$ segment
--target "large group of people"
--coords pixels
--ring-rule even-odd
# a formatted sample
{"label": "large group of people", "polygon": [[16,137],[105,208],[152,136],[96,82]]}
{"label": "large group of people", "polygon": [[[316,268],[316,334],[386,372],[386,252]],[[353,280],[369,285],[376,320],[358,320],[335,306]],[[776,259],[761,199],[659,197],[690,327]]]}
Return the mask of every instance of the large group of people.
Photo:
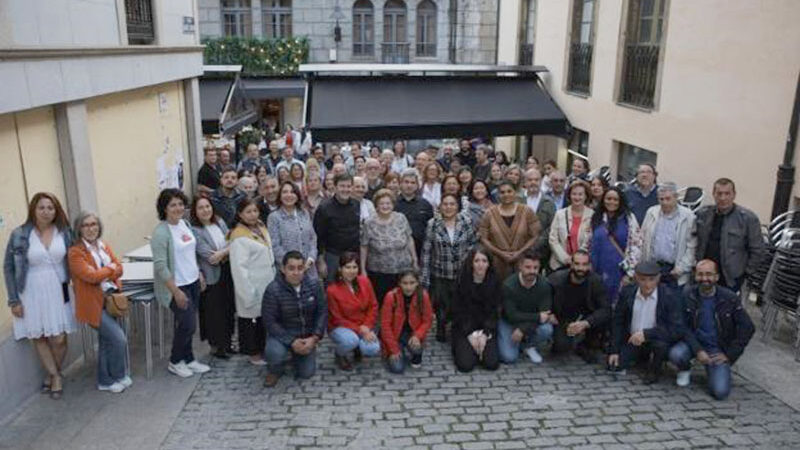
{"label": "large group of people", "polygon": [[[588,161],[576,159],[568,176],[551,160],[541,165],[532,157],[518,165],[479,140],[462,139],[457,149],[429,147],[412,156],[400,140],[389,149],[359,144],[316,146],[300,158],[279,140],[246,147],[243,159],[234,167],[228,150],[208,148],[198,175],[197,195],[190,201],[181,189],[164,189],[155,204],[159,221],[152,234],[155,299],[174,313],[174,336],[167,370],[183,378],[212,370],[195,358],[192,339],[199,324],[200,338],[209,342],[212,357],[228,360],[236,352],[267,371],[264,386],[275,386],[291,359],[296,378],[312,378],[316,369],[316,353],[325,334],[332,340],[337,368],[350,371],[365,358],[382,358],[392,374],[421,366],[430,329],[435,328],[435,340],[450,343],[455,368],[462,372],[516,363],[522,354],[535,364],[564,353],[575,353],[589,363],[603,362],[617,374],[641,362],[646,384],[657,381],[667,360],[676,365],[678,386],[689,385],[692,360],[706,367],[712,396],[725,399],[730,390],[730,366],[740,356],[753,333],[753,325],[736,294],[746,274],[756,266],[764,247],[756,214],[735,203],[735,182],[722,177],[713,186],[714,203],[695,212],[679,204],[676,184],[658,181],[654,165],[639,165],[635,184],[614,187],[590,173]],[[81,213],[72,228],[54,195],[41,192],[33,197],[26,222],[12,233],[5,255],[4,270],[16,338],[31,338],[47,375],[41,388],[57,399],[62,393],[61,369],[66,349],[66,335],[75,329],[75,319],[97,329],[100,340],[97,389],[119,393],[132,384],[124,363],[125,334],[104,308],[104,296],[120,289],[121,264],[102,237],[101,217],[91,212]]]}

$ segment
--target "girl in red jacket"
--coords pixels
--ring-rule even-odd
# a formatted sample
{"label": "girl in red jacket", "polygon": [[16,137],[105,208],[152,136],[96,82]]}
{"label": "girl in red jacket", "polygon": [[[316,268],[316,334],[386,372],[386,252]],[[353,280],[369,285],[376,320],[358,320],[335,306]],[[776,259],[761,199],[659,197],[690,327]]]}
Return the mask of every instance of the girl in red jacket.
{"label": "girl in red jacket", "polygon": [[380,352],[380,343],[374,330],[376,323],[378,311],[378,307],[373,288],[368,278],[364,275],[359,275],[359,266],[358,255],[354,252],[344,252],[341,256],[335,282],[327,287],[327,297],[329,308],[329,321],[328,328],[330,336],[335,345],[335,359],[338,367],[342,370],[352,370],[353,352],[368,357],[377,356]]}
{"label": "girl in red jacket", "polygon": [[408,271],[401,274],[399,281],[399,286],[388,292],[384,299],[381,314],[381,339],[389,371],[393,373],[403,373],[406,364],[404,350],[410,355],[410,365],[417,369],[421,364],[423,349],[423,343],[432,324],[432,307],[428,292],[421,287],[417,273],[413,271]]}

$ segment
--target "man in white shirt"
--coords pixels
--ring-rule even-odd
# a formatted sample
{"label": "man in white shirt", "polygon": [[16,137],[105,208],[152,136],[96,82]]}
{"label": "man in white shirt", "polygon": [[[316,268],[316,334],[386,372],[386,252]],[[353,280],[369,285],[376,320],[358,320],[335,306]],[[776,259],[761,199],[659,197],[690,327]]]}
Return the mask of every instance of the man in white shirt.
{"label": "man in white shirt", "polygon": [[534,248],[539,252],[545,262],[549,260],[550,253],[548,239],[549,233],[549,229],[554,217],[556,209],[555,205],[551,197],[542,191],[540,188],[542,176],[539,170],[535,168],[531,168],[525,172],[525,185],[526,189],[525,194],[520,196],[519,202],[528,206],[537,216],[542,227],[542,231],[538,240]]}
{"label": "man in white shirt", "polygon": [[635,273],[636,283],[623,288],[613,313],[612,334],[610,345],[608,364],[610,369],[625,370],[633,363],[639,361],[647,364],[643,383],[650,384],[657,382],[670,347],[682,337],[684,330],[684,318],[682,312],[682,300],[675,291],[659,284],[660,278],[660,267],[653,261],[643,261],[636,266]]}

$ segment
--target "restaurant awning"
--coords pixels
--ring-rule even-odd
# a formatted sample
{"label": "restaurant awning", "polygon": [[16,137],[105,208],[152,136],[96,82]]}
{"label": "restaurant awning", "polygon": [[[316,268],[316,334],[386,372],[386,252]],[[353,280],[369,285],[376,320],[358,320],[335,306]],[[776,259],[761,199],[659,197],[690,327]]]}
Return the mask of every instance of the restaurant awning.
{"label": "restaurant awning", "polygon": [[258,77],[256,78],[245,78],[241,80],[245,95],[249,98],[258,100],[263,99],[274,99],[292,97],[303,97],[305,92],[305,80],[299,77],[285,78],[276,78]]}
{"label": "restaurant awning", "polygon": [[[244,95],[238,73],[234,71],[235,75],[229,74],[222,76],[218,74],[206,75],[199,82],[202,129],[204,134],[213,134],[232,135],[245,126],[258,120],[258,113],[252,101]],[[230,66],[214,66],[215,70],[206,70],[207,74],[214,72],[231,72],[222,68]]]}
{"label": "restaurant awning", "polygon": [[563,112],[539,85],[537,76],[435,75],[407,76],[332,76],[309,77],[306,104],[306,123],[316,141],[324,142],[357,140],[442,138],[466,135],[552,135],[565,136],[568,132],[569,124]]}

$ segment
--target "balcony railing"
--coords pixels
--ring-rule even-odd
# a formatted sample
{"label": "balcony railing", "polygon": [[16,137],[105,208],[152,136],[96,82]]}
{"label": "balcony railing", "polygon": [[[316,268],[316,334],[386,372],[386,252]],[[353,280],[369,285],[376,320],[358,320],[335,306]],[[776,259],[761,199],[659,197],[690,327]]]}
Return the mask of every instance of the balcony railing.
{"label": "balcony railing", "polygon": [[409,63],[409,43],[382,43],[381,46],[382,51],[381,60],[383,64],[405,64]]}
{"label": "balcony railing", "polygon": [[125,0],[127,33],[129,45],[148,45],[154,43],[154,27],[151,0]]}
{"label": "balcony railing", "polygon": [[569,64],[567,88],[569,91],[586,94],[590,94],[591,66],[593,45],[586,43],[573,43],[570,45]]}
{"label": "balcony railing", "polygon": [[534,45],[529,43],[521,43],[520,46],[519,65],[524,66],[533,65],[533,55]]}
{"label": "balcony railing", "polygon": [[625,48],[621,88],[619,102],[646,108],[653,108],[658,69],[659,51],[659,46],[635,44],[628,44]]}

